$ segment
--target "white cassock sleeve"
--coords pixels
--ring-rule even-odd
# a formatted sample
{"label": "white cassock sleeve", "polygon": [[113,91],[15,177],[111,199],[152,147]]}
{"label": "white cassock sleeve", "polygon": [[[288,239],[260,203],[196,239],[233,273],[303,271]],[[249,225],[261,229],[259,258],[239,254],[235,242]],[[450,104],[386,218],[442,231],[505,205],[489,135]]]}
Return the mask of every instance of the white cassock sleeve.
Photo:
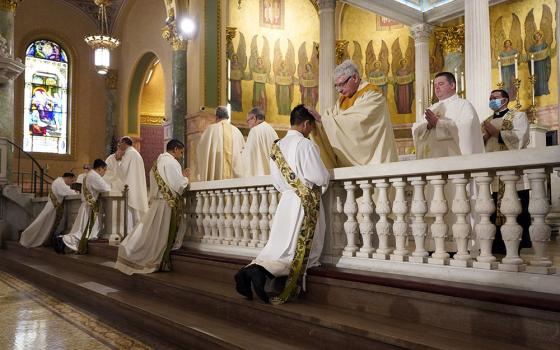
{"label": "white cassock sleeve", "polygon": [[521,149],[526,147],[529,141],[529,124],[525,113],[521,112],[516,112],[512,122],[513,126],[512,130],[500,130],[500,134],[508,150],[514,150]]}
{"label": "white cassock sleeve", "polygon": [[465,103],[460,113],[460,117],[455,119],[455,123],[459,133],[459,145],[462,155],[465,155],[477,153],[484,153],[484,144],[478,116],[473,106],[469,103]]}
{"label": "white cassock sleeve", "polygon": [[93,188],[93,189],[99,193],[112,191],[111,190],[111,186],[100,176],[92,176],[87,178],[88,183],[87,184]]}
{"label": "white cassock sleeve", "polygon": [[57,197],[59,199],[69,195],[73,195],[77,194],[77,192],[73,190],[67,185],[66,184],[62,178],[61,177],[61,181],[54,181],[52,184],[52,191]]}
{"label": "white cassock sleeve", "polygon": [[308,184],[313,184],[322,187],[323,194],[326,190],[329,183],[329,173],[320,157],[320,152],[318,147],[310,142],[307,142],[300,145],[306,147],[300,159],[301,164],[301,168],[303,171],[303,177]]}
{"label": "white cassock sleeve", "polygon": [[160,164],[158,164],[158,169],[161,175],[172,191],[180,195],[182,195],[189,182],[187,178],[183,176],[180,164],[174,159],[170,156],[171,157],[166,157],[165,161],[161,162],[162,168],[160,168]]}

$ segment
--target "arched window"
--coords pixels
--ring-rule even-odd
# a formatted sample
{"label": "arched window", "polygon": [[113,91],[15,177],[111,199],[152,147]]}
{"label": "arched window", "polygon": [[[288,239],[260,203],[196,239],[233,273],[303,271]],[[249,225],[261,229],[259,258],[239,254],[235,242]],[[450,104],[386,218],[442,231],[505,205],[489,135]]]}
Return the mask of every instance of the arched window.
{"label": "arched window", "polygon": [[68,143],[69,137],[68,100],[68,81],[70,64],[66,52],[55,42],[41,39],[33,42],[27,47],[25,62],[24,120],[23,127],[23,146],[25,151],[61,154],[68,154],[70,150]]}

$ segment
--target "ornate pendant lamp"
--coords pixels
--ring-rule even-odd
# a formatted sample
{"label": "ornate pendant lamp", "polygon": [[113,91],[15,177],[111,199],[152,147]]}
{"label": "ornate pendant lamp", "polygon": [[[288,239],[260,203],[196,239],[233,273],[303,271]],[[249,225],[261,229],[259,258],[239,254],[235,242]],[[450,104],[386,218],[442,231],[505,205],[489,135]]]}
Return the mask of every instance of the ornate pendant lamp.
{"label": "ornate pendant lamp", "polygon": [[120,45],[120,40],[109,35],[109,30],[106,9],[109,4],[110,0],[93,0],[95,4],[99,7],[98,17],[100,22],[101,33],[97,35],[91,35],[84,38],[85,42],[94,49],[94,63],[98,74],[102,75],[106,75],[110,66],[110,51]]}

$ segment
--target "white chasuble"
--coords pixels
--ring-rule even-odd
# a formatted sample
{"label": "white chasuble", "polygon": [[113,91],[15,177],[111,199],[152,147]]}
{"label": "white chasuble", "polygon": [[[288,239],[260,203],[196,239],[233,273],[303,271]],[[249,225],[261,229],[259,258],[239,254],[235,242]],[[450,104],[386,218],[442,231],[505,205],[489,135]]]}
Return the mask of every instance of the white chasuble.
{"label": "white chasuble", "polygon": [[467,100],[459,98],[456,94],[448,98],[432,105],[429,109],[433,111],[439,118],[435,128],[427,129],[427,122],[416,124],[413,128],[413,135],[416,149],[417,159],[421,159],[472,154],[477,153],[484,153],[484,147],[482,135],[480,128],[480,121],[474,108]]}
{"label": "white chasuble", "polygon": [[238,128],[233,125],[227,120],[223,120],[208,126],[208,127],[202,134],[197,147],[197,161],[198,179],[201,181],[207,181],[225,179],[241,176],[241,155],[245,142],[242,134]]}
{"label": "white chasuble", "polygon": [[[270,168],[274,187],[282,194],[272,224],[269,240],[253,262],[262,266],[276,277],[288,275],[291,263],[294,258],[298,237],[304,217],[304,211],[300,199],[289,184],[285,181],[283,176],[274,161],[270,160]],[[278,144],[283,155],[291,169],[302,182],[310,188],[314,185],[321,186],[323,194],[328,186],[329,178],[329,173],[321,160],[318,147],[310,140],[304,137],[299,131],[289,130],[287,134]],[[322,202],[316,227],[307,267],[318,266],[323,246],[325,231],[325,217]]]}
{"label": "white chasuble", "polygon": [[[152,170],[150,176],[150,205],[148,211],[144,216],[141,221],[127,237],[121,242],[115,267],[125,274],[142,273],[150,273],[158,270],[160,266],[167,244],[170,222],[172,214],[172,209],[160,191]],[[167,186],[174,195],[182,195],[188,184],[188,179],[183,176],[181,166],[177,160],[167,152],[160,155],[157,160],[157,171]],[[182,221],[174,243],[173,249],[181,246],[185,228]]]}
{"label": "white chasuble", "polygon": [[[62,237],[63,241],[67,247],[75,251],[78,251],[78,245],[83,234],[87,227],[92,208],[85,198],[85,189],[82,189],[81,198],[82,201],[76,218],[70,232]],[[99,200],[99,194],[103,192],[109,192],[111,189],[110,185],[94,170],[92,168],[87,174],[84,179],[85,185],[95,200]],[[89,239],[96,239],[101,229],[100,224],[99,215],[95,215],[95,219],[90,234]]]}
{"label": "white chasuble", "polygon": [[486,142],[485,147],[486,152],[491,152],[507,150],[516,150],[526,148],[529,142],[529,123],[525,112],[509,110],[500,117],[491,116],[486,120],[499,130],[499,137],[495,137],[491,136]]}
{"label": "white chasuble", "polygon": [[366,82],[362,82],[357,91],[351,98],[341,97],[333,108],[325,110],[322,116],[322,125],[318,125],[316,132],[312,136],[321,149],[321,156],[327,166],[344,167],[377,164],[398,161],[398,155],[386,99],[378,88]]}
{"label": "white chasuble", "polygon": [[278,137],[276,131],[266,122],[261,122],[260,124],[250,129],[248,137],[241,155],[242,173],[242,177],[248,177],[268,175],[270,174],[270,165],[269,167],[271,147],[273,143]]}
{"label": "white chasuble", "polygon": [[64,181],[64,180],[61,176],[54,180],[51,186],[51,190],[49,194],[49,198],[44,208],[34,221],[23,231],[19,243],[25,247],[37,247],[45,244],[48,240],[55,227],[57,216],[57,209],[64,211],[62,203],[65,196],[77,194],[77,192],[71,189]]}

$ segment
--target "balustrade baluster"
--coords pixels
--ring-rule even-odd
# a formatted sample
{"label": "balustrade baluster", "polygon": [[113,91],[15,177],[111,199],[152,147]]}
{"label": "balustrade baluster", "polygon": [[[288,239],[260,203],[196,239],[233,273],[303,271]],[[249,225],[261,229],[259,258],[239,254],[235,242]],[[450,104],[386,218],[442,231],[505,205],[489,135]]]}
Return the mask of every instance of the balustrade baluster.
{"label": "balustrade baluster", "polygon": [[361,257],[370,258],[375,250],[372,246],[372,239],[373,229],[374,225],[371,216],[374,211],[372,198],[371,195],[371,190],[372,186],[367,179],[363,181],[358,181],[357,183],[361,188],[363,193],[362,198],[362,204],[359,209],[360,213],[362,217],[362,221],[359,225],[359,230],[362,237],[362,246],[356,254],[357,257]]}
{"label": "balustrade baluster", "polygon": [[204,234],[203,217],[203,198],[201,192],[196,192],[196,207],[195,211],[196,215],[196,222],[197,230],[196,234],[197,238],[198,239],[202,240]]}
{"label": "balustrade baluster", "polygon": [[261,196],[261,200],[259,208],[259,212],[261,216],[259,223],[260,233],[260,239],[257,245],[259,247],[264,247],[269,237],[269,219],[268,194],[268,190],[263,187],[257,189]]}
{"label": "balustrade baluster", "polygon": [[241,223],[242,233],[243,231],[243,236],[239,244],[241,246],[247,246],[250,240],[250,212],[249,193],[247,189],[243,189],[242,192],[243,199],[241,208],[241,212],[243,216]]}
{"label": "balustrade baluster", "polygon": [[393,233],[395,237],[395,249],[390,256],[390,259],[396,261],[407,261],[409,252],[406,248],[407,242],[408,225],[406,219],[406,215],[408,211],[408,205],[405,196],[405,188],[407,184],[403,178],[393,178],[389,180],[392,184],[396,191],[395,198],[393,203],[392,210],[395,215],[395,220],[393,224]]}
{"label": "balustrade baluster", "polygon": [[218,199],[217,209],[216,211],[217,217],[217,221],[218,237],[214,239],[214,244],[221,244],[225,238],[225,223],[224,200],[224,189],[216,191]]}
{"label": "balustrade baluster", "polygon": [[478,187],[478,193],[475,205],[475,210],[480,218],[480,222],[475,225],[475,230],[478,243],[480,250],[480,254],[476,259],[477,261],[473,263],[473,267],[487,269],[496,269],[497,267],[496,259],[492,254],[492,243],[495,238],[496,228],[494,224],[490,220],[491,215],[495,212],[495,205],[491,193],[491,185],[493,178],[487,173],[481,173],[479,174],[473,174],[476,183]]}
{"label": "balustrade baluster", "polygon": [[499,270],[518,272],[525,270],[525,265],[519,255],[518,251],[523,229],[517,222],[517,216],[521,213],[522,209],[521,203],[516,190],[516,184],[520,177],[513,171],[496,172],[504,184],[505,188],[500,207],[500,212],[506,217],[506,222],[499,228],[506,247],[506,255],[498,265]]}
{"label": "balustrade baluster", "polygon": [[218,227],[217,203],[217,192],[220,192],[218,191],[211,191],[210,194],[211,201],[210,202],[210,208],[209,210],[211,218],[210,217],[211,235],[209,242],[207,243],[210,243],[215,244],[219,236]]}
{"label": "balustrade baluster", "polygon": [[204,243],[210,243],[211,237],[211,226],[210,203],[210,197],[209,199],[210,194],[209,191],[204,191],[203,194],[203,198],[204,202],[203,207],[203,213],[204,217],[203,221],[204,235],[202,241]]}
{"label": "balustrade baluster", "polygon": [[435,243],[435,251],[428,260],[428,263],[442,265],[447,265],[449,262],[449,255],[446,251],[445,246],[445,240],[447,236],[448,227],[444,220],[444,217],[448,210],[447,201],[444,194],[444,187],[447,181],[440,175],[426,177],[434,188],[434,193],[433,198],[430,204],[430,212],[434,215],[435,219],[431,226],[431,233]]}
{"label": "balustrade baluster", "polygon": [[333,246],[333,254],[340,255],[343,250],[345,246],[345,236],[343,224],[344,221],[342,217],[344,213],[344,200],[343,198],[345,193],[344,189],[339,183],[335,182],[330,186],[334,192],[334,200],[335,202],[332,208],[331,215],[333,215],[331,233],[334,241]]}
{"label": "balustrade baluster", "polygon": [[379,216],[379,220],[375,225],[379,241],[379,246],[375,253],[371,257],[378,259],[387,260],[393,249],[389,247],[389,239],[391,232],[392,225],[388,220],[388,216],[391,212],[391,207],[389,202],[387,189],[390,186],[385,179],[381,179],[372,181],[378,191],[378,196],[375,211]]}
{"label": "balustrade baluster", "polygon": [[222,244],[227,245],[231,245],[233,238],[233,218],[232,211],[233,213],[232,198],[232,190],[224,190],[225,194],[225,198],[224,215],[225,216],[224,223],[224,239],[222,240]]}
{"label": "balustrade baluster", "polygon": [[241,221],[242,223],[241,206],[241,195],[240,190],[234,189],[236,190],[232,190],[234,198],[233,209],[232,211],[234,215],[233,224],[232,223],[234,235],[231,245],[239,245],[242,236]]}
{"label": "balustrade baluster", "polygon": [[452,212],[456,215],[457,221],[452,226],[453,236],[457,245],[457,251],[450,263],[452,266],[468,267],[472,267],[472,260],[468,250],[468,241],[470,237],[471,229],[470,219],[469,215],[470,211],[470,202],[467,193],[466,186],[468,185],[469,181],[464,174],[449,175],[455,187],[455,197],[452,203]]}
{"label": "balustrade baluster", "polygon": [[342,254],[345,256],[353,257],[358,249],[356,242],[356,236],[358,232],[358,223],[356,220],[356,214],[358,210],[354,192],[356,188],[352,181],[344,182],[344,187],[347,193],[346,201],[344,205],[344,212],[348,218],[344,224],[344,230],[346,234],[347,239],[347,243]]}
{"label": "balustrade baluster", "polygon": [[255,188],[251,188],[250,192],[251,196],[251,204],[250,208],[251,218],[250,224],[251,232],[251,239],[248,246],[253,247],[257,247],[259,240],[259,235],[260,231],[259,226],[259,209],[258,190]]}
{"label": "balustrade baluster", "polygon": [[425,221],[425,215],[428,210],[427,204],[425,197],[424,191],[426,183],[421,175],[418,177],[411,177],[407,179],[414,188],[413,197],[410,212],[413,217],[413,221],[411,225],[412,233],[415,243],[415,250],[409,258],[409,262],[422,263],[426,263],[427,261],[428,253],[425,248],[425,239],[427,232],[427,224]]}
{"label": "balustrade baluster", "polygon": [[531,189],[530,193],[529,212],[531,215],[532,223],[529,229],[534,255],[530,260],[527,272],[533,273],[552,274],[556,272],[556,269],[552,267],[552,262],[547,254],[547,247],[550,243],[551,229],[549,225],[545,223],[545,218],[549,212],[550,208],[546,194],[545,187],[545,182],[548,177],[544,169],[533,169],[527,171]]}

